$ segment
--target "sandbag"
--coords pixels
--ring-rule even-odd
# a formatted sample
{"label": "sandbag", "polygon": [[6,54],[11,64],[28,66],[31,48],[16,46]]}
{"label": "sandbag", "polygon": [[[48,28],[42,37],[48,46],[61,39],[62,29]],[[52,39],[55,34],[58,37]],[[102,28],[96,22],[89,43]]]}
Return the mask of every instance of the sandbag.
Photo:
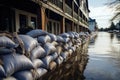
{"label": "sandbag", "polygon": [[0,79],[1,80],[19,80],[15,78],[16,77],[11,76],[6,78]]}
{"label": "sandbag", "polygon": [[64,42],[64,40],[61,36],[57,36],[57,42]]}
{"label": "sandbag", "polygon": [[14,73],[13,77],[14,76],[17,80],[34,80],[34,79],[31,72],[29,71],[22,71]]}
{"label": "sandbag", "polygon": [[74,38],[75,37],[73,33],[74,32],[68,32],[68,33],[70,37],[70,38]]}
{"label": "sandbag", "polygon": [[0,67],[0,75],[1,79],[3,77],[5,77],[5,72],[3,67],[2,66],[1,64]]}
{"label": "sandbag", "polygon": [[25,51],[28,53],[30,53],[30,51],[34,49],[38,44],[38,42],[33,38],[27,35],[19,35],[19,36],[22,40],[24,44]]}
{"label": "sandbag", "polygon": [[49,65],[52,60],[53,62],[53,57],[51,56],[46,56],[46,57],[42,59],[42,60],[46,67],[45,68],[49,69]]}
{"label": "sandbag", "polygon": [[50,43],[46,43],[44,46],[44,48],[46,52],[47,55],[51,54],[55,52],[56,52],[56,50],[55,46],[54,46]]}
{"label": "sandbag", "polygon": [[52,45],[56,47],[56,46],[60,45],[55,41],[54,41],[50,43],[52,44]]}
{"label": "sandbag", "polygon": [[47,32],[39,29],[35,29],[37,30],[33,30],[27,33],[27,35],[31,36],[31,37],[35,38],[39,36],[44,36],[48,34]]}
{"label": "sandbag", "polygon": [[73,55],[73,50],[71,49],[68,50],[68,51],[71,57],[72,53]]}
{"label": "sandbag", "polygon": [[55,61],[51,61],[53,62],[50,62],[49,69],[51,70],[55,69],[57,65]]}
{"label": "sandbag", "polygon": [[63,60],[63,57],[59,56],[55,61],[58,65],[62,64]]}
{"label": "sandbag", "polygon": [[74,45],[73,47],[69,47],[69,49],[71,49],[74,53],[76,50],[76,46]]}
{"label": "sandbag", "polygon": [[79,34],[77,32],[73,32],[74,36],[75,39],[79,38]]}
{"label": "sandbag", "polygon": [[39,36],[37,40],[39,41],[37,42],[44,44],[50,42],[51,42],[51,38],[47,35],[45,36]]}
{"label": "sandbag", "polygon": [[36,71],[35,76],[35,80],[39,79],[40,78],[47,73],[47,70],[43,68],[38,68]]}
{"label": "sandbag", "polygon": [[1,56],[0,57],[3,63],[3,67],[5,71],[5,75],[6,77],[9,76],[18,71],[29,69],[33,69],[33,64],[32,63],[26,56],[18,54],[7,54],[9,55]]}
{"label": "sandbag", "polygon": [[65,38],[69,38],[71,36],[67,33],[63,33],[59,35],[63,37]]}
{"label": "sandbag", "polygon": [[63,45],[63,50],[65,51],[69,49],[69,45],[66,43],[67,44]]}
{"label": "sandbag", "polygon": [[55,60],[58,56],[58,53],[56,52],[50,55],[51,56],[54,58],[51,60]]}
{"label": "sandbag", "polygon": [[30,59],[33,60],[39,58],[45,57],[46,56],[46,52],[45,51],[41,46],[38,46],[32,50],[30,55]]}
{"label": "sandbag", "polygon": [[51,40],[52,41],[56,41],[57,39],[56,35],[54,34],[47,34],[50,36]]}
{"label": "sandbag", "polygon": [[64,43],[68,43],[70,40],[70,38],[62,38],[64,39]]}
{"label": "sandbag", "polygon": [[73,44],[70,40],[68,43],[69,47],[72,47],[73,45]]}
{"label": "sandbag", "polygon": [[65,51],[66,52],[61,53],[62,58],[63,56],[64,61],[66,61],[70,56],[69,52]]}
{"label": "sandbag", "polygon": [[34,59],[36,60],[33,60],[33,64],[35,68],[39,68],[42,67],[42,68],[46,67],[42,60],[38,59]]}
{"label": "sandbag", "polygon": [[15,49],[10,49],[3,47],[1,47],[0,50],[0,55],[10,54],[11,53],[15,53]]}
{"label": "sandbag", "polygon": [[0,36],[0,47],[4,47],[13,48],[17,47],[17,46],[12,40],[5,36]]}
{"label": "sandbag", "polygon": [[60,55],[62,51],[62,47],[60,46],[56,46],[57,51],[56,51],[58,55]]}

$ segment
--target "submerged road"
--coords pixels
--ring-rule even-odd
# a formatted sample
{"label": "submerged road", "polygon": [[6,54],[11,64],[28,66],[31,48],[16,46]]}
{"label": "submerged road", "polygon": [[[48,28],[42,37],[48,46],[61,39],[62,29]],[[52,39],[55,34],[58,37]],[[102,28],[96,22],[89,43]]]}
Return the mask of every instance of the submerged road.
{"label": "submerged road", "polygon": [[116,34],[112,34],[105,32],[99,32],[97,37],[95,41],[95,43],[90,44],[89,47],[88,51],[89,59],[88,63],[87,64],[86,68],[84,72],[85,80],[120,80],[120,38],[117,37]]}

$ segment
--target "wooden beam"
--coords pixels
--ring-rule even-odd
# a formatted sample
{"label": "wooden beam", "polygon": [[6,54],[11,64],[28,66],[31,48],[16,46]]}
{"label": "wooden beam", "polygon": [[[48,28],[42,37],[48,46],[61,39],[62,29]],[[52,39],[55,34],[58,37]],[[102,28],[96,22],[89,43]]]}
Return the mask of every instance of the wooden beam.
{"label": "wooden beam", "polygon": [[61,33],[64,33],[65,31],[65,17],[62,17],[61,22]]}
{"label": "wooden beam", "polygon": [[43,7],[41,7],[41,24],[42,28],[41,26],[42,30],[45,30],[46,22],[47,24],[46,17],[45,13],[46,14],[45,12],[45,8]]}

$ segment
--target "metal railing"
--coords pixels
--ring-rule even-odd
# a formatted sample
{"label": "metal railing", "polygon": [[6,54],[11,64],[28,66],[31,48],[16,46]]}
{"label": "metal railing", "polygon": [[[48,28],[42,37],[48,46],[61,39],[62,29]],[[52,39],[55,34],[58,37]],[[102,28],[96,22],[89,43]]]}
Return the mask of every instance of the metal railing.
{"label": "metal railing", "polygon": [[58,7],[62,9],[63,9],[63,4],[62,0],[47,0],[52,3]]}
{"label": "metal railing", "polygon": [[65,6],[65,12],[72,16],[72,10],[66,3]]}
{"label": "metal railing", "polygon": [[73,17],[77,19],[78,21],[79,19],[78,15],[75,11]]}

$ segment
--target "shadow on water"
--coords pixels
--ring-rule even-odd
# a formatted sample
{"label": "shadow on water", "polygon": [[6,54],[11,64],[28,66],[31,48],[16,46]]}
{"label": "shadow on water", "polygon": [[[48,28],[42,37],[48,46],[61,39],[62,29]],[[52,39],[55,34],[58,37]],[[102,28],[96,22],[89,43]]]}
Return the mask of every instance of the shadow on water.
{"label": "shadow on water", "polygon": [[116,34],[112,34],[105,32],[100,32],[99,31],[98,36],[95,41],[95,44],[90,44],[89,47],[88,51],[89,59],[88,63],[87,64],[86,68],[84,72],[85,80],[120,80],[120,75],[119,77],[120,73],[120,37],[116,37],[118,36]]}

